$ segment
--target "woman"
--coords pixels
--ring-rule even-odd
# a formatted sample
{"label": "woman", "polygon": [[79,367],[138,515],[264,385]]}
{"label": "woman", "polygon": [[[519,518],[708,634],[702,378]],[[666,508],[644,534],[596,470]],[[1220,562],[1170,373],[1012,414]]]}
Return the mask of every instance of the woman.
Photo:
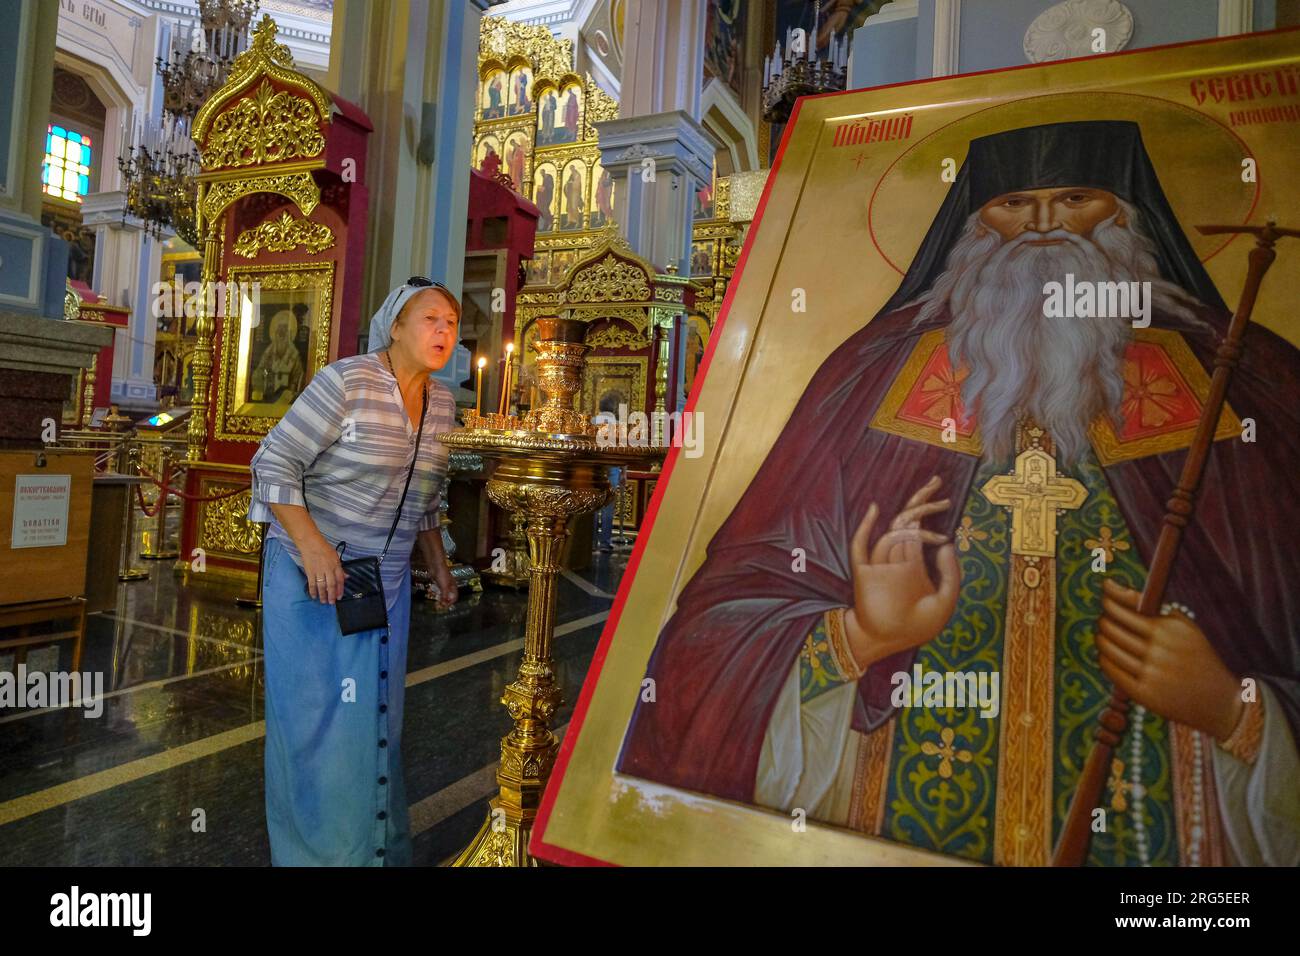
{"label": "woman", "polygon": [[[441,284],[417,277],[391,292],[370,323],[370,353],[342,359],[318,371],[284,417],[265,438],[251,463],[254,487],[249,519],[268,523],[263,558],[263,629],[266,675],[266,806],[273,865],[401,865],[409,862],[411,847],[401,754],[401,737],[411,590],[410,558],[416,539],[446,605],[457,597],[438,529],[439,490],[450,454],[433,436],[455,427],[455,404],[448,389],[428,376],[448,362],[457,343],[461,305]],[[344,559],[383,554],[391,528],[391,543],[380,565],[389,627],[343,636],[334,605],[341,595],[345,577],[337,547],[345,542]]]}

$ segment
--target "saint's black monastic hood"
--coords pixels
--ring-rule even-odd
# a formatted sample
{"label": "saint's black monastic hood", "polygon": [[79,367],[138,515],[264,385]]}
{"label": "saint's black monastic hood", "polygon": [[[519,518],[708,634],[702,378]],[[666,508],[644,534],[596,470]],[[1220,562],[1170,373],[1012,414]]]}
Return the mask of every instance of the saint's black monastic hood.
{"label": "saint's black monastic hood", "polygon": [[1225,306],[1169,205],[1143,143],[1139,126],[1131,121],[1080,121],[1048,124],[1005,131],[971,141],[967,157],[902,283],[882,311],[895,310],[926,292],[943,271],[948,254],[972,214],[997,195],[1020,190],[1073,186],[1105,189],[1138,208],[1141,230],[1154,242],[1161,274],[1207,305],[1221,308]]}

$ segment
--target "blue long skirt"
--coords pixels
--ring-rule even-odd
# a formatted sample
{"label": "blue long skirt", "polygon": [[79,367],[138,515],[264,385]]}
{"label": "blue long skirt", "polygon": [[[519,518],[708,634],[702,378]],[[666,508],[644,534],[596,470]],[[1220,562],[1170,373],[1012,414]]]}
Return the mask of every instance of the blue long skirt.
{"label": "blue long skirt", "polygon": [[266,811],[273,866],[407,866],[411,857],[409,818],[401,756],[402,725],[411,594],[409,563],[398,593],[387,596],[389,629],[341,635],[334,606],[313,600],[307,592],[305,575],[276,538],[265,542],[263,581],[263,634],[265,653],[265,777]]}

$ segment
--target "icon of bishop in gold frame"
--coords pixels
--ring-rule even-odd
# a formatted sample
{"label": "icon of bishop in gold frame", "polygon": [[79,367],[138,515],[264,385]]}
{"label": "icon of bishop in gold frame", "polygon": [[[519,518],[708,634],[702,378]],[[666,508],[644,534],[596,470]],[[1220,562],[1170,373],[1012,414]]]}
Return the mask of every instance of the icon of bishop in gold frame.
{"label": "icon of bishop in gold frame", "polygon": [[[589,679],[583,702],[602,718],[567,735],[533,851],[623,862],[955,862],[1048,864],[1111,686],[1123,684],[1136,704],[1109,773],[1087,862],[1100,866],[1300,863],[1300,596],[1300,485],[1300,323],[1282,303],[1299,273],[1295,256],[1269,276],[1215,435],[1200,498],[1160,615],[1137,615],[1134,606],[1243,276],[1248,241],[1196,234],[1193,225],[1256,223],[1259,208],[1297,208],[1296,174],[1285,123],[1253,122],[1208,91],[1259,75],[1273,90],[1297,85],[1300,60],[1281,34],[1085,61],[804,101],[714,349],[732,361],[707,373],[695,410],[732,428],[697,460],[676,460],[600,674]],[[1047,282],[1070,275],[1098,284],[1137,281],[1148,296],[1143,314],[1048,317]],[[1276,440],[1262,448],[1252,430],[1265,420]]]}
{"label": "icon of bishop in gold frame", "polygon": [[221,391],[219,398],[216,437],[226,440],[259,440],[290,407],[317,369],[328,363],[332,317],[334,264],[320,263],[244,267],[232,276],[232,287],[239,291],[225,321]]}

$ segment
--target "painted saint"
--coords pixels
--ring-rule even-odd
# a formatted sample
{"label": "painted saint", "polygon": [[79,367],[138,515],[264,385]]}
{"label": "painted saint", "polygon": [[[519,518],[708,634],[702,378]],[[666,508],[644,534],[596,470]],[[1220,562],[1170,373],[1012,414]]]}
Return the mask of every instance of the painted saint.
{"label": "painted saint", "polygon": [[543,96],[539,112],[541,121],[539,132],[537,137],[538,145],[552,145],[555,141],[555,121],[557,109],[557,98],[554,90],[548,90]]}
{"label": "painted saint", "polygon": [[262,353],[252,376],[252,382],[256,400],[272,403],[291,402],[302,389],[305,372],[301,356],[296,343],[298,321],[289,309],[282,309],[273,315],[269,323],[270,342]]}
{"label": "painted saint", "polygon": [[562,217],[562,229],[580,229],[582,225],[585,200],[585,188],[580,164],[574,164],[569,167],[564,186],[564,205]]}
{"label": "painted saint", "polygon": [[504,91],[502,80],[503,74],[499,73],[493,75],[487,86],[487,102],[483,110],[483,118],[490,119],[505,115],[505,106],[503,97]]}
{"label": "painted saint", "polygon": [[596,184],[591,221],[592,228],[598,228],[613,220],[613,183],[611,174],[602,167]]}
{"label": "painted saint", "polygon": [[691,271],[691,276],[709,276],[712,272],[710,242],[697,242],[692,244]]}
{"label": "painted saint", "polygon": [[695,191],[695,199],[693,219],[711,219],[713,215],[713,183],[706,183],[699,189]]}
{"label": "painted saint", "polygon": [[484,143],[485,146],[482,160],[479,165],[480,170],[490,176],[494,176],[500,171],[501,159],[494,146],[490,143]]}
{"label": "painted saint", "polygon": [[524,172],[526,155],[521,140],[511,140],[507,150],[507,160],[508,170],[516,191],[523,192]]}
{"label": "painted saint", "polygon": [[[1171,492],[1189,447],[1230,313],[1169,206],[1136,122],[1087,120],[1014,129],[976,139],[895,295],[822,364],[751,483],[708,545],[706,558],[682,591],[647,666],[657,699],[638,703],[617,764],[622,773],[815,820],[985,864],[1048,864],[1111,687],[1123,689],[1134,703],[1094,820],[1090,865],[1298,865],[1300,856],[1300,547],[1300,353],[1268,328],[1251,325],[1160,614],[1139,614],[1137,604]],[[1047,285],[1068,278],[1102,291],[1137,282],[1144,307],[1051,318],[1043,307]],[[1268,423],[1270,448],[1242,440],[1247,422]]]}
{"label": "painted saint", "polygon": [[535,201],[541,213],[538,222],[538,232],[550,232],[554,227],[555,178],[549,169],[545,168],[540,171],[539,181],[536,188]]}
{"label": "painted saint", "polygon": [[513,90],[511,100],[511,115],[528,113],[533,108],[528,92],[528,88],[531,81],[531,72],[525,68],[521,68],[512,77]]}
{"label": "painted saint", "polygon": [[572,87],[566,90],[563,109],[563,135],[559,142],[570,143],[577,142],[579,135],[579,95],[577,87]]}

